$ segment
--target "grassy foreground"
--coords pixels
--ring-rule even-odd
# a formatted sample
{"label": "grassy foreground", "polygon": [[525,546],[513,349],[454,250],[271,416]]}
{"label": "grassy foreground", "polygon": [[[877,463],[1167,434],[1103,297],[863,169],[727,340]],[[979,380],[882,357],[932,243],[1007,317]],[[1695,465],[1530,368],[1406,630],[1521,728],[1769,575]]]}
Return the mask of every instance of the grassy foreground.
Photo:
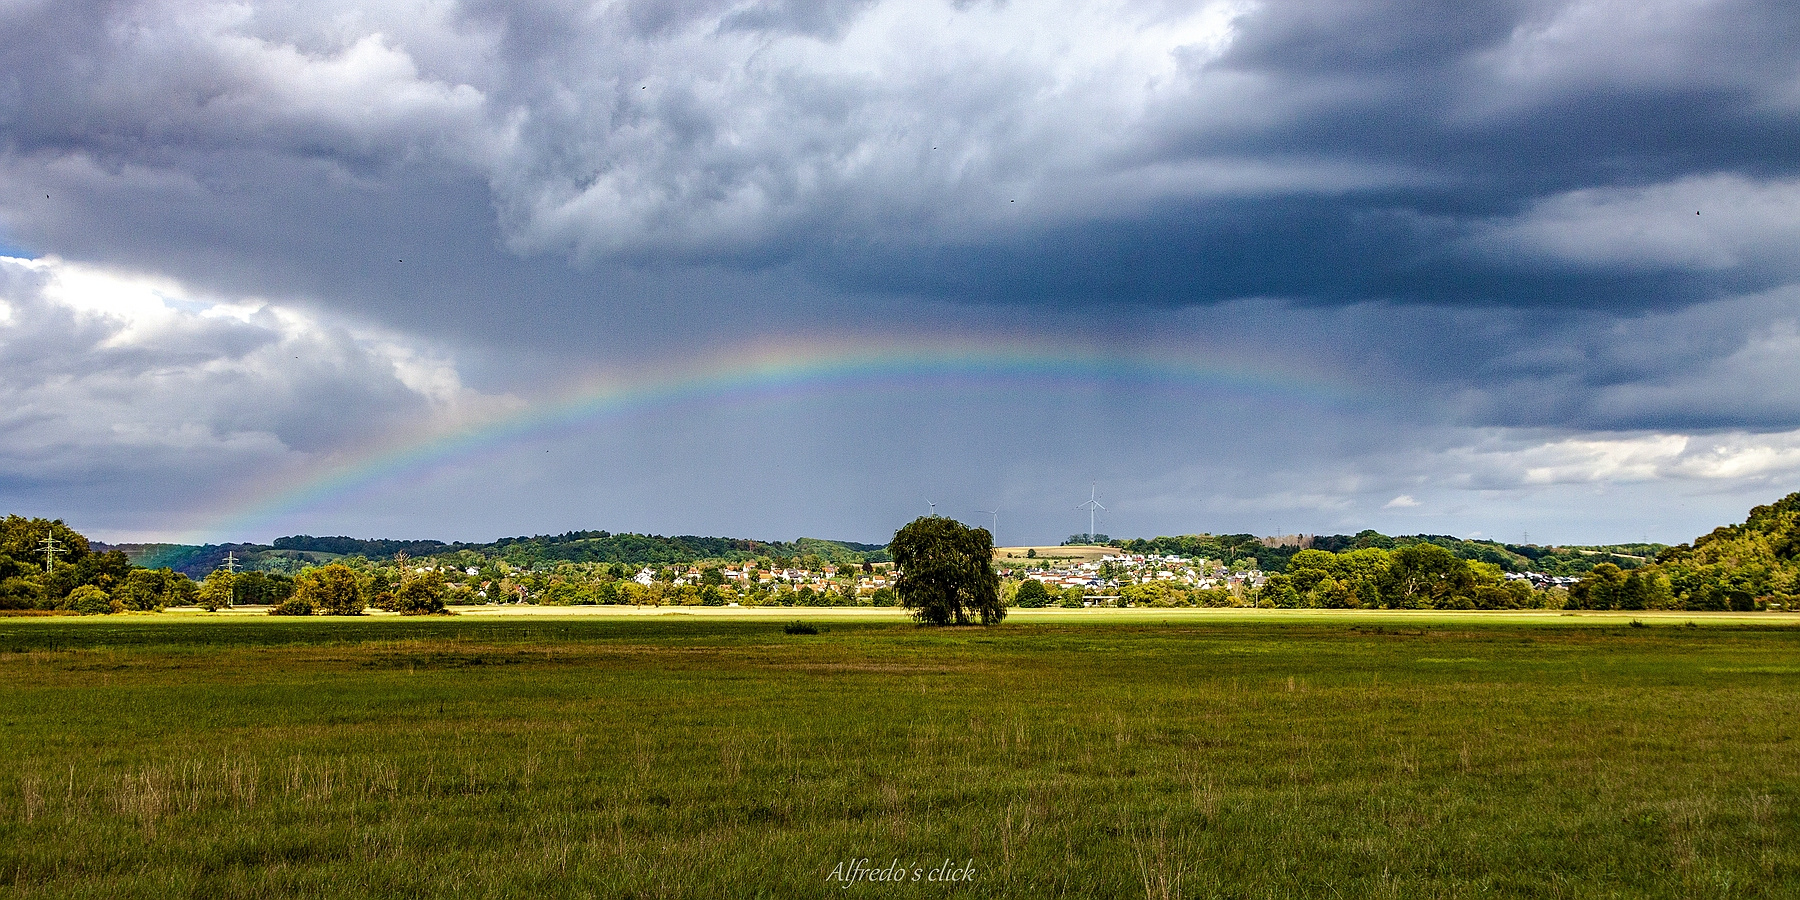
{"label": "grassy foreground", "polygon": [[[301,620],[138,617],[97,621],[0,619],[0,895],[16,897],[1398,897],[1793,897],[1800,885],[1800,628],[1685,615],[1631,628],[1624,617],[1509,619],[1444,616],[1022,616],[997,629],[923,630],[890,618],[845,617],[812,636],[783,634],[787,616]],[[839,872],[903,872],[900,883],[831,880]]]}

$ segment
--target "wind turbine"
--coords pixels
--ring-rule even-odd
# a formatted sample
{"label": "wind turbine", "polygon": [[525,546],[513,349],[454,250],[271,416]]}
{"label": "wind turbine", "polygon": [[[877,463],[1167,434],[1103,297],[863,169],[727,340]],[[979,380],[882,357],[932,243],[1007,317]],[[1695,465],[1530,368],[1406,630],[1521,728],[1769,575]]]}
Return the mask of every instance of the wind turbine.
{"label": "wind turbine", "polygon": [[977,512],[988,514],[992,517],[993,525],[990,533],[997,533],[997,509],[995,510],[977,510]]}
{"label": "wind turbine", "polygon": [[935,503],[927,498],[926,497],[926,501],[930,510],[930,515],[935,517]]}
{"label": "wind turbine", "polygon": [[1090,526],[1087,536],[1091,544],[1093,540],[1094,530],[1094,514],[1096,509],[1103,511],[1107,508],[1097,502],[1097,485],[1091,483],[1090,500],[1076,507],[1075,510],[1087,509],[1090,514]]}

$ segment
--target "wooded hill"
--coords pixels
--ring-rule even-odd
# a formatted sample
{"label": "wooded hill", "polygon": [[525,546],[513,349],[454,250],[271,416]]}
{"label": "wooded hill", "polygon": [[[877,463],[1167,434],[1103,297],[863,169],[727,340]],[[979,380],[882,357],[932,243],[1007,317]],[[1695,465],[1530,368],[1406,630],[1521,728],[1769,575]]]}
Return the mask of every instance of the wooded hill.
{"label": "wooded hill", "polygon": [[1284,572],[1293,556],[1306,548],[1334,553],[1373,548],[1391,550],[1418,544],[1434,544],[1465,560],[1494,564],[1504,572],[1538,572],[1550,575],[1580,576],[1607,562],[1626,570],[1652,561],[1667,546],[1659,544],[1629,544],[1594,546],[1539,546],[1466,539],[1445,535],[1386,536],[1371,529],[1351,535],[1310,536],[1285,545],[1267,547],[1261,538],[1247,534],[1214,535],[1206,534],[1111,541],[1111,545],[1132,553],[1202,557],[1235,564],[1254,560],[1262,571],[1274,573]]}
{"label": "wooded hill", "polygon": [[244,568],[293,574],[305,568],[351,555],[384,561],[402,552],[415,558],[467,551],[527,569],[542,568],[565,562],[658,566],[716,560],[733,562],[761,558],[800,558],[815,556],[834,564],[856,564],[889,560],[883,545],[805,538],[785,542],[722,537],[647,535],[601,531],[576,531],[562,534],[504,538],[490,543],[448,543],[432,540],[360,539],[342,536],[319,537],[302,535],[278,538],[269,545],[242,543],[209,545],[149,544],[94,545],[101,550],[120,550],[136,565],[148,568],[170,568],[199,579],[230,558]]}

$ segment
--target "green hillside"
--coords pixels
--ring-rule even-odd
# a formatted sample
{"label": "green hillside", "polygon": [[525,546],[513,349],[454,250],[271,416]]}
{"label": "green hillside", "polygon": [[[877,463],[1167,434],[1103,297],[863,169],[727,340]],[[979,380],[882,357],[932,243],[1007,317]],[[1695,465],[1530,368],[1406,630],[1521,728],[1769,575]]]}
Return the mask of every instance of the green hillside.
{"label": "green hillside", "polygon": [[135,565],[150,568],[168,568],[199,578],[230,559],[245,569],[293,574],[307,567],[350,555],[376,560],[390,559],[400,552],[417,558],[467,551],[527,569],[552,567],[560,563],[604,563],[631,566],[660,566],[709,560],[740,561],[762,558],[799,559],[813,557],[835,564],[888,561],[882,545],[808,538],[784,541],[686,535],[672,537],[601,531],[580,531],[561,534],[504,538],[490,543],[450,543],[428,540],[361,539],[344,536],[319,537],[302,535],[278,538],[270,545],[235,543],[214,545],[148,544],[95,545],[101,549],[122,551]]}

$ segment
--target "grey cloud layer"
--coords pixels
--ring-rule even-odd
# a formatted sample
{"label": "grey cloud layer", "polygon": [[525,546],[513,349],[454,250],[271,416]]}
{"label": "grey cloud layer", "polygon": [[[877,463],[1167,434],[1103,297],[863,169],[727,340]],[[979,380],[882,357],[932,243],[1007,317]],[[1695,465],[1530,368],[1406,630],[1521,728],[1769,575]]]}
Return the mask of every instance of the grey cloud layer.
{"label": "grey cloud layer", "polygon": [[[380,191],[411,168],[486,183],[503,240],[515,253],[569,255],[586,264],[792,266],[837,288],[1023,302],[1049,297],[1192,303],[1246,296],[1604,306],[1665,304],[1769,287],[1794,276],[1790,258],[1767,250],[1789,239],[1800,130],[1800,13],[1786,3],[1265,4],[826,2],[635,2],[608,4],[355,4],[333,9],[181,3],[14,5],[4,29],[6,149],[14,180],[45,182],[56,168],[96,167],[94,204],[154,182],[228,205],[247,195],[278,194],[300,166],[324,166],[336,191]],[[18,240],[51,242],[57,224],[15,197],[6,216]],[[1623,220],[1642,222],[1638,239],[1591,237]],[[1666,222],[1686,207],[1712,206],[1720,216]]]}

